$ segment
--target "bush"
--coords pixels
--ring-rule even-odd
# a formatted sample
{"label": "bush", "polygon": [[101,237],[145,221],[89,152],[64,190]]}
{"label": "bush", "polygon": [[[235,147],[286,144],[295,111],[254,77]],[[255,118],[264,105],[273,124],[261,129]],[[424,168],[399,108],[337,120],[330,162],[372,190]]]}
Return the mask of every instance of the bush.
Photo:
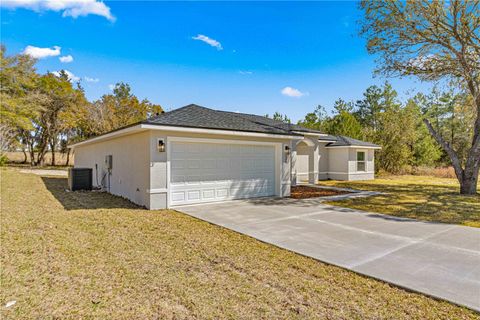
{"label": "bush", "polygon": [[5,166],[7,164],[8,160],[7,156],[5,154],[1,154],[3,155],[0,155],[0,166]]}

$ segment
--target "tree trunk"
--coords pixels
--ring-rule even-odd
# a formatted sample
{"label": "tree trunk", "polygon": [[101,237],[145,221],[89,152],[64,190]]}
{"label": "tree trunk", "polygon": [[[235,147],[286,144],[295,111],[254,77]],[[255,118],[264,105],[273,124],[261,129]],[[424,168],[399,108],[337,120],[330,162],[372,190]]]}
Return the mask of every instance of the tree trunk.
{"label": "tree trunk", "polygon": [[48,153],[44,150],[40,151],[39,150],[37,157],[36,165],[40,165],[40,166],[44,165],[45,158],[44,160],[45,154]]}
{"label": "tree trunk", "polygon": [[31,166],[35,166],[36,164],[35,158],[35,154],[33,150],[33,148],[30,152],[30,164]]}
{"label": "tree trunk", "polygon": [[67,167],[69,165],[70,153],[70,149],[67,149],[67,153],[66,164]]}
{"label": "tree trunk", "polygon": [[477,193],[477,189],[480,167],[480,136],[476,136],[471,148],[468,153],[468,157],[465,166],[464,173],[463,182],[461,182],[461,194],[473,195]]}
{"label": "tree trunk", "polygon": [[50,143],[51,152],[52,156],[51,161],[51,166],[55,166],[56,161],[55,156],[55,142],[53,138]]}
{"label": "tree trunk", "polygon": [[427,119],[423,120],[433,138],[437,141],[450,158],[453,168],[454,166],[455,173],[460,184],[460,194],[473,195],[477,193],[478,178],[480,166],[480,135],[475,134],[473,140],[471,149],[469,150],[465,168],[462,168],[461,162],[457,154],[453,149],[433,127]]}
{"label": "tree trunk", "polygon": [[28,157],[26,151],[24,147],[22,147],[22,151],[24,156],[24,161],[23,159],[22,164],[26,164],[27,162]]}
{"label": "tree trunk", "polygon": [[46,140],[42,141],[41,142],[38,146],[38,152],[36,164],[39,165],[43,165],[44,163],[44,157],[48,150],[47,149],[48,141],[44,141]]}
{"label": "tree trunk", "polygon": [[460,193],[466,195],[474,195],[477,193],[478,177],[478,172],[476,176],[472,175],[473,176],[465,177],[460,183]]}
{"label": "tree trunk", "polygon": [[30,164],[31,166],[35,166],[36,165],[35,158],[35,153],[34,149],[33,142],[31,142],[28,144],[30,156]]}

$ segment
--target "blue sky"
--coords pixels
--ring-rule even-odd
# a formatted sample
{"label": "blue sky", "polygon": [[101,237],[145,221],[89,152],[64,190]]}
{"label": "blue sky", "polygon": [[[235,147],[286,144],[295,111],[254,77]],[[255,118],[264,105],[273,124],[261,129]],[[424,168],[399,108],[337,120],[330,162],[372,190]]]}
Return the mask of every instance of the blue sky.
{"label": "blue sky", "polygon": [[[1,10],[1,40],[10,54],[29,51],[42,57],[37,65],[39,72],[67,70],[80,79],[89,99],[93,100],[110,91],[110,85],[120,81],[128,82],[136,95],[162,105],[167,110],[194,103],[217,109],[262,114],[278,111],[286,114],[296,121],[322,103],[329,111],[338,97],[348,100],[361,98],[362,93],[369,85],[383,83],[385,78],[373,78],[374,57],[367,54],[364,40],[359,37],[357,21],[362,18],[356,2],[304,2],[300,3],[274,2],[136,2],[119,1],[102,3],[94,0],[79,1],[68,4],[61,2],[41,2],[34,0],[28,4],[3,2]],[[425,85],[411,79],[390,79],[402,98]]]}

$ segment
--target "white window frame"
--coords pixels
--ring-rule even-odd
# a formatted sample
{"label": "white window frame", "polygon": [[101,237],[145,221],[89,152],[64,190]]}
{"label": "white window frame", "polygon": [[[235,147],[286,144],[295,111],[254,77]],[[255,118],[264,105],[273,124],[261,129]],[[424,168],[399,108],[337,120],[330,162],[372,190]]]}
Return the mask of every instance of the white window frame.
{"label": "white window frame", "polygon": [[[366,172],[367,170],[366,155],[366,151],[358,151],[357,149],[356,154],[356,171],[359,172]],[[358,154],[361,153],[363,154],[363,161],[359,160],[358,159]],[[359,170],[359,164],[362,163],[364,167],[363,170]]]}

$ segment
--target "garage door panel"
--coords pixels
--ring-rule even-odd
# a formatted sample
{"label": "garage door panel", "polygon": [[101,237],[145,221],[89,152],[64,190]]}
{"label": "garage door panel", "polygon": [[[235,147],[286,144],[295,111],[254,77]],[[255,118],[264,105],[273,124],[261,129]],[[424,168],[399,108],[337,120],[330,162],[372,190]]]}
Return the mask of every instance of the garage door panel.
{"label": "garage door panel", "polygon": [[186,167],[186,161],[181,159],[177,159],[176,161],[172,163],[172,166],[171,164],[172,169],[182,169]]}
{"label": "garage door panel", "polygon": [[202,198],[205,199],[215,199],[215,193],[216,195],[215,189],[206,189],[208,190],[203,190],[202,193]]}
{"label": "garage door panel", "polygon": [[171,205],[227,200],[231,199],[275,195],[275,146],[232,144],[173,142],[171,146]]}
{"label": "garage door panel", "polygon": [[171,180],[171,185],[175,186],[176,185],[184,185],[186,181],[185,180],[185,176],[179,175],[172,175]]}
{"label": "garage door panel", "polygon": [[173,191],[172,190],[171,195],[172,202],[181,202],[185,200],[185,192],[181,191]]}
{"label": "garage door panel", "polygon": [[206,159],[201,162],[202,169],[216,169],[216,160],[214,159]]}
{"label": "garage door panel", "polygon": [[201,191],[199,190],[191,190],[187,191],[187,200],[190,201],[196,201],[201,199],[201,196],[200,198]]}

